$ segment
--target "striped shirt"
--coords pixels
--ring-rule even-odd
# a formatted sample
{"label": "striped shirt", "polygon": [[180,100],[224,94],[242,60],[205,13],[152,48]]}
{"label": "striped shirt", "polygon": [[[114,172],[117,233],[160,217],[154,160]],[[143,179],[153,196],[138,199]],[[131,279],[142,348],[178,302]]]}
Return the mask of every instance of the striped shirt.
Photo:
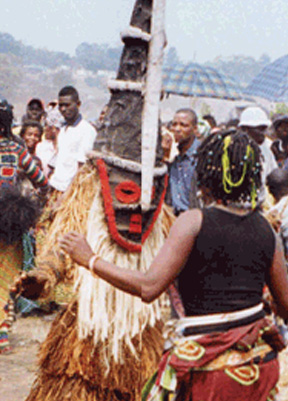
{"label": "striped shirt", "polygon": [[19,170],[23,170],[24,172],[35,187],[38,187],[44,189],[48,188],[48,181],[41,169],[38,167],[26,148],[19,144],[9,139],[0,137],[0,187],[5,186],[15,185],[17,181]]}

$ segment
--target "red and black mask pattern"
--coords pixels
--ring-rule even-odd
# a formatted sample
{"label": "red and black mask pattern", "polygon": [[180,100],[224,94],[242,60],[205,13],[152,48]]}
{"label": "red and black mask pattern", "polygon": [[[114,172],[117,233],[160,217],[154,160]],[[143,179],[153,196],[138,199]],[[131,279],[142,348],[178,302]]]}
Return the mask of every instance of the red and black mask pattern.
{"label": "red and black mask pattern", "polygon": [[151,204],[150,209],[144,212],[141,208],[141,173],[130,171],[124,168],[109,164],[102,159],[98,159],[96,162],[100,178],[104,203],[105,212],[108,223],[109,231],[113,239],[122,247],[133,252],[141,252],[142,246],[149,234],[152,230],[155,222],[161,210],[165,195],[167,183],[167,175],[154,176]]}

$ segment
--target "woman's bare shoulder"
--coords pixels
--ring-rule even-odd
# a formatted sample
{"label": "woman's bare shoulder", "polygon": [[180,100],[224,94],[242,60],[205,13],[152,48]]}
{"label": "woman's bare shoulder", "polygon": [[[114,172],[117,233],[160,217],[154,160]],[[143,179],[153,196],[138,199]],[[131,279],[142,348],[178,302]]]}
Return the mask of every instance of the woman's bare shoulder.
{"label": "woman's bare shoulder", "polygon": [[175,229],[176,232],[180,232],[187,235],[188,234],[195,236],[198,235],[199,232],[201,228],[203,219],[203,213],[201,209],[196,209],[196,208],[184,212],[177,218],[172,228]]}

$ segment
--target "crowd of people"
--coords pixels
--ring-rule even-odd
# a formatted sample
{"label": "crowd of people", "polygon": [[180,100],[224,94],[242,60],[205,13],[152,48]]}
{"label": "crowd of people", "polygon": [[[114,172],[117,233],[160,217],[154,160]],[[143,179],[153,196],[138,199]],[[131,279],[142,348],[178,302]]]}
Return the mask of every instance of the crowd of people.
{"label": "crowd of people", "polygon": [[[37,98],[33,98],[27,104],[26,111],[19,126],[15,124],[13,118],[13,106],[3,99],[0,104],[0,117],[1,165],[0,182],[1,200],[6,206],[1,213],[1,243],[10,246],[16,243],[17,247],[9,252],[18,255],[17,264],[4,246],[3,251],[0,278],[1,290],[0,333],[0,350],[5,353],[10,349],[8,341],[8,331],[12,318],[5,309],[8,299],[10,303],[10,311],[14,309],[26,314],[35,308],[39,309],[39,304],[23,299],[12,300],[9,294],[13,275],[22,269],[29,270],[34,267],[34,259],[38,245],[45,236],[61,197],[67,189],[78,170],[86,162],[86,153],[93,148],[93,144],[97,134],[96,129],[82,117],[80,110],[81,102],[77,90],[71,86],[66,86],[60,90],[57,101],[50,102],[45,110],[44,102]],[[23,201],[30,201],[34,203],[24,205]]]}
{"label": "crowd of people", "polygon": [[[278,168],[288,171],[288,148],[286,142],[288,143],[288,116],[276,114],[270,119],[265,111],[259,106],[247,107],[241,114],[240,119],[236,119],[230,120],[217,126],[215,118],[211,115],[207,115],[197,119],[196,113],[190,109],[181,109],[177,111],[173,119],[167,124],[163,124],[162,131],[162,144],[164,151],[164,160],[167,164],[169,168],[169,172],[170,192],[168,192],[167,201],[172,207],[176,216],[180,213],[193,207],[199,206],[199,199],[197,199],[197,192],[196,177],[194,173],[196,162],[195,156],[200,143],[208,136],[226,131],[233,131],[240,129],[247,133],[258,145],[261,150],[262,180],[262,186],[258,195],[258,202],[266,210],[273,205],[273,198],[271,192],[268,191],[267,178],[272,171]],[[208,121],[210,126],[205,125],[205,129],[203,129],[203,121]],[[178,185],[176,190],[173,188]],[[191,186],[194,191],[191,192]]]}
{"label": "crowd of people", "polygon": [[[173,211],[175,221],[166,240],[146,272],[129,270],[110,262],[100,253],[95,253],[84,235],[74,231],[66,233],[58,242],[63,255],[69,255],[73,261],[118,289],[139,298],[145,303],[151,303],[173,285],[178,302],[171,296],[171,319],[166,335],[165,347],[156,372],[146,384],[142,393],[142,401],[227,400],[276,400],[279,375],[278,353],[285,347],[285,333],[288,316],[288,286],[286,262],[288,255],[288,116],[276,115],[270,118],[262,108],[255,106],[244,109],[238,120],[231,120],[218,126],[214,117],[208,114],[199,118],[194,110],[187,108],[178,109],[170,122],[162,125],[162,138],[163,162],[168,166],[168,185],[165,202]],[[6,101],[0,102],[0,203],[15,207],[3,207],[0,218],[0,241],[2,245],[0,281],[1,286],[0,337],[0,350],[4,353],[9,350],[8,331],[12,322],[9,314],[17,305],[19,297],[32,299],[34,307],[40,307],[36,301],[46,282],[42,276],[27,271],[34,268],[34,254],[45,238],[63,199],[81,168],[87,161],[87,155],[93,148],[97,135],[96,128],[82,117],[80,110],[81,104],[78,92],[74,87],[66,86],[59,91],[58,98],[46,106],[37,98],[29,101],[20,127],[13,127],[13,107]],[[13,274],[23,268],[23,255],[30,243],[30,266],[13,284]],[[41,215],[37,214],[36,205],[41,205]],[[101,115],[98,124],[100,128],[105,117]],[[5,256],[10,262],[5,266]],[[26,205],[22,199],[30,199]]]}

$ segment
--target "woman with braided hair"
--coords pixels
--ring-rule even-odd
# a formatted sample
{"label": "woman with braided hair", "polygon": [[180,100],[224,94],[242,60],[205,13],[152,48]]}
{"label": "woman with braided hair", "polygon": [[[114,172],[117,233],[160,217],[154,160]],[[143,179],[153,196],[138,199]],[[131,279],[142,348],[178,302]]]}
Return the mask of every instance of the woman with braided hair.
{"label": "woman with braided hair", "polygon": [[256,143],[247,135],[242,131],[229,131],[209,137],[201,144],[197,152],[198,163],[197,169],[198,180],[204,196],[209,194],[213,200],[228,206],[235,202],[240,206],[245,204],[246,209],[249,201],[252,209],[256,208],[257,194],[257,190],[261,185],[261,172],[262,170],[259,149]]}
{"label": "woman with braided hair", "polygon": [[[71,256],[74,261],[119,289],[141,298],[146,303],[153,301],[177,278],[182,307],[178,307],[179,319],[168,322],[164,352],[157,371],[143,388],[142,401],[191,400],[209,399],[215,401],[233,400],[238,401],[249,400],[258,401],[275,400],[279,375],[278,353],[285,345],[277,329],[264,314],[262,298],[263,286],[267,284],[275,300],[279,315],[288,319],[288,284],[283,251],[279,239],[257,207],[257,197],[261,182],[261,163],[259,146],[243,131],[229,132],[209,136],[198,149],[197,169],[199,184],[208,207],[186,211],[175,222],[167,239],[146,273],[124,269],[102,259],[100,254],[94,254],[84,236],[74,232],[65,235],[60,241],[61,248]],[[25,289],[25,279],[15,285]]]}

